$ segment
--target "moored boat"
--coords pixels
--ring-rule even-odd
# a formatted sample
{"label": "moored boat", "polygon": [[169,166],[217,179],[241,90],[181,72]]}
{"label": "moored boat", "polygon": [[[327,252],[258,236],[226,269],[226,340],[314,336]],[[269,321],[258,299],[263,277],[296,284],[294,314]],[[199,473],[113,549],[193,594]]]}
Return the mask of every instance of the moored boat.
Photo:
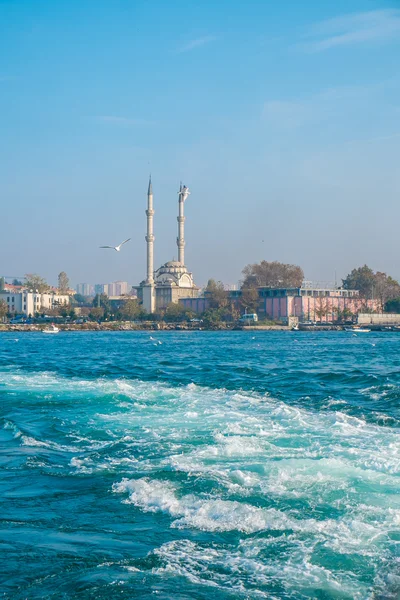
{"label": "moored boat", "polygon": [[54,334],[59,333],[60,329],[53,324],[50,326],[49,326],[42,330],[43,333],[50,334]]}

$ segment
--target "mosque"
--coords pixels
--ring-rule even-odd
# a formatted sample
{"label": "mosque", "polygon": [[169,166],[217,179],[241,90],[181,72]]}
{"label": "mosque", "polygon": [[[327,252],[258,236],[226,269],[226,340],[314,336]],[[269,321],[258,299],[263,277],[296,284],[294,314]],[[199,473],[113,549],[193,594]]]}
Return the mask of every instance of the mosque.
{"label": "mosque", "polygon": [[150,176],[147,198],[147,233],[145,237],[147,245],[147,275],[145,280],[141,282],[137,288],[138,296],[142,303],[144,309],[149,313],[153,313],[160,309],[166,308],[171,303],[177,303],[184,298],[190,299],[195,298],[199,295],[199,288],[194,284],[193,275],[188,270],[185,264],[184,251],[185,247],[184,228],[185,219],[184,212],[184,204],[190,193],[188,188],[181,185],[178,193],[179,201],[177,247],[178,245],[178,260],[169,261],[162,265],[158,270],[154,272],[154,248],[153,219],[154,215],[152,182]]}

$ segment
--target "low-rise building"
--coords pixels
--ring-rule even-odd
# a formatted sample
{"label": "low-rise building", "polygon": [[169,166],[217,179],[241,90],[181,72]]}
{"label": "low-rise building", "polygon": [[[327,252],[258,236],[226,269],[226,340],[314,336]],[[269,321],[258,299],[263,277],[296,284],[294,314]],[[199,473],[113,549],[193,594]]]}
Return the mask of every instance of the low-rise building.
{"label": "low-rise building", "polygon": [[[338,288],[315,288],[311,287],[289,288],[281,288],[277,289],[264,287],[258,287],[259,302],[257,312],[261,318],[281,321],[286,323],[293,317],[303,321],[328,322],[347,319],[361,312],[380,310],[379,301],[361,298],[357,290],[349,290]],[[209,306],[209,301],[206,294],[203,298],[184,298],[180,300],[181,304],[197,313],[203,313]],[[229,299],[239,308],[241,307],[240,299],[242,294],[242,290],[233,290],[229,292]]]}
{"label": "low-rise building", "polygon": [[30,290],[21,286],[11,286],[6,284],[4,290],[0,291],[0,299],[6,303],[9,314],[23,314],[26,316],[33,316],[37,313],[45,313],[50,310],[57,308],[61,305],[68,305],[70,302],[70,294],[60,294],[54,290],[50,290],[44,293],[40,293],[34,290]]}

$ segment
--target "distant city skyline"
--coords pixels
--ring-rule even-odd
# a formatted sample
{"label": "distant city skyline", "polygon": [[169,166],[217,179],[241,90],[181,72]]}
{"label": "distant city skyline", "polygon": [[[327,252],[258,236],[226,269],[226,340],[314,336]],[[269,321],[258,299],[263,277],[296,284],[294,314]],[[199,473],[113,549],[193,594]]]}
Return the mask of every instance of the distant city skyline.
{"label": "distant city skyline", "polygon": [[[351,269],[365,263],[400,279],[398,239],[400,175],[397,163],[400,149],[400,77],[397,70],[400,47],[400,8],[398,2],[377,0],[338,0],[334,3],[288,0],[281,3],[225,0],[213,4],[179,0],[166,3],[159,0],[116,3],[63,0],[53,3],[28,0],[22,3],[0,3],[0,159],[2,167],[0,186],[2,230],[0,252],[7,262],[7,273],[37,272],[55,286],[58,272],[66,270],[72,286],[85,281],[128,281],[138,285],[146,269],[145,214],[148,174],[153,173],[155,228],[154,262],[157,266],[176,257],[176,206],[179,181],[184,181],[192,192],[186,204],[186,261],[200,287],[210,278],[237,283],[246,264],[264,260],[298,264],[310,280],[342,280]],[[99,244],[117,244],[131,236],[132,240],[119,253],[99,250]]]}
{"label": "distant city skyline", "polygon": [[114,281],[116,282],[104,283],[98,283],[94,284],[88,283],[80,283],[75,286],[76,292],[84,296],[92,296],[96,294],[105,294],[109,296],[115,296],[126,295],[130,293],[132,289],[132,285],[125,281]]}

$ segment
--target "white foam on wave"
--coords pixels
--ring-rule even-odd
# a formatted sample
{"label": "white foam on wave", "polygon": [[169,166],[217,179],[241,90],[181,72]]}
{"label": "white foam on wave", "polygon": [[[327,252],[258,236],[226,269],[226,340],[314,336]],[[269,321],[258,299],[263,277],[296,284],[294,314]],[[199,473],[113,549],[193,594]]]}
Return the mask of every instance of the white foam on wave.
{"label": "white foam on wave", "polygon": [[[274,545],[273,539],[290,539],[292,544],[284,562],[282,554],[274,567],[267,554],[257,551],[257,536],[252,535],[248,545],[231,558],[231,573],[223,585],[228,587],[236,572],[238,591],[247,577],[253,578],[256,585],[280,577],[279,569],[304,590],[311,582],[335,596],[337,582],[351,590],[351,574],[325,572],[321,565],[314,565],[310,557],[316,545],[332,553],[364,557],[376,571],[389,559],[395,537],[400,531],[400,502],[397,493],[400,471],[400,431],[394,428],[381,426],[347,415],[343,410],[319,412],[289,405],[266,394],[206,388],[193,384],[174,388],[161,383],[121,380],[74,380],[43,373],[17,376],[7,384],[11,393],[31,389],[40,396],[44,407],[59,395],[74,400],[79,399],[78,410],[71,416],[63,415],[63,424],[75,446],[55,445],[50,439],[40,440],[25,434],[13,423],[4,424],[22,444],[75,452],[70,464],[72,473],[91,473],[103,470],[118,472],[122,468],[140,479],[124,479],[113,486],[114,492],[123,494],[123,501],[133,504],[141,510],[168,515],[172,527],[200,529],[206,531],[236,531],[243,535],[274,532],[268,543]],[[183,560],[171,566],[205,580],[195,567],[186,570]],[[210,552],[209,569],[222,551],[215,546],[214,551],[201,549],[203,556]],[[165,480],[172,471],[179,472],[179,487]],[[314,508],[321,515],[332,515],[336,518],[312,518]],[[89,419],[85,405],[86,398],[91,406]],[[215,572],[211,581],[219,582]],[[263,508],[273,503],[276,508]],[[110,440],[103,440],[105,431]],[[201,493],[202,488],[213,493]]]}
{"label": "white foam on wave", "polygon": [[118,472],[121,468],[128,469],[135,471],[139,461],[133,457],[105,457],[100,461],[98,457],[88,456],[83,458],[77,457],[73,457],[70,461],[70,466],[74,468],[75,472],[83,474],[87,474],[104,471],[109,472]]}
{"label": "white foam on wave", "polygon": [[161,512],[168,515],[173,519],[170,526],[180,528],[192,528],[208,531],[236,531],[248,534],[271,531],[291,532],[296,535],[298,540],[306,538],[311,544],[319,543],[330,548],[338,554],[359,554],[372,557],[384,557],[385,551],[381,543],[391,528],[396,528],[400,515],[400,511],[393,511],[383,522],[381,517],[372,519],[370,523],[365,521],[363,512],[355,510],[337,520],[330,518],[322,520],[311,518],[300,519],[297,511],[283,511],[272,508],[261,508],[245,502],[233,501],[207,495],[184,494],[170,482],[144,478],[131,480],[126,478],[113,485],[113,492],[128,495],[124,502],[130,503],[147,512]]}
{"label": "white foam on wave", "polygon": [[228,531],[235,530],[249,533],[269,529],[291,529],[296,526],[292,520],[282,513],[274,509],[261,509],[244,503],[217,499],[199,498],[192,494],[180,497],[177,496],[176,489],[171,483],[144,478],[135,480],[124,479],[119,483],[114,484],[113,491],[117,493],[128,493],[130,502],[136,506],[148,512],[163,512],[176,519],[172,525],[176,527],[192,527],[209,531]]}
{"label": "white foam on wave", "polygon": [[3,427],[5,430],[9,430],[13,432],[13,438],[20,441],[21,445],[29,447],[37,447],[44,448],[55,451],[68,452],[75,452],[79,449],[74,446],[59,444],[51,440],[39,440],[32,436],[27,435],[22,432],[14,422],[6,420],[4,423]]}
{"label": "white foam on wave", "polygon": [[378,386],[371,386],[360,390],[360,393],[366,397],[372,400],[377,401],[388,396],[392,392],[396,391],[400,394],[400,389],[396,384],[385,384]]}
{"label": "white foam on wave", "polygon": [[[244,543],[235,549],[215,545],[207,547],[189,540],[181,540],[169,542],[156,549],[151,553],[161,561],[161,566],[152,569],[152,572],[163,576],[178,575],[185,577],[193,583],[215,587],[225,590],[235,591],[248,598],[254,597],[277,598],[283,593],[291,598],[297,591],[302,597],[312,598],[317,591],[333,598],[351,600],[365,600],[368,593],[367,587],[354,574],[342,573],[335,573],[320,565],[313,563],[310,548],[298,547],[297,552],[283,560],[278,554],[274,556],[273,547],[281,543],[280,538],[269,538],[257,547],[257,541],[250,547]],[[276,596],[271,594],[271,586],[280,586],[280,591],[276,591]],[[267,545],[272,551],[266,559],[264,550]]]}

